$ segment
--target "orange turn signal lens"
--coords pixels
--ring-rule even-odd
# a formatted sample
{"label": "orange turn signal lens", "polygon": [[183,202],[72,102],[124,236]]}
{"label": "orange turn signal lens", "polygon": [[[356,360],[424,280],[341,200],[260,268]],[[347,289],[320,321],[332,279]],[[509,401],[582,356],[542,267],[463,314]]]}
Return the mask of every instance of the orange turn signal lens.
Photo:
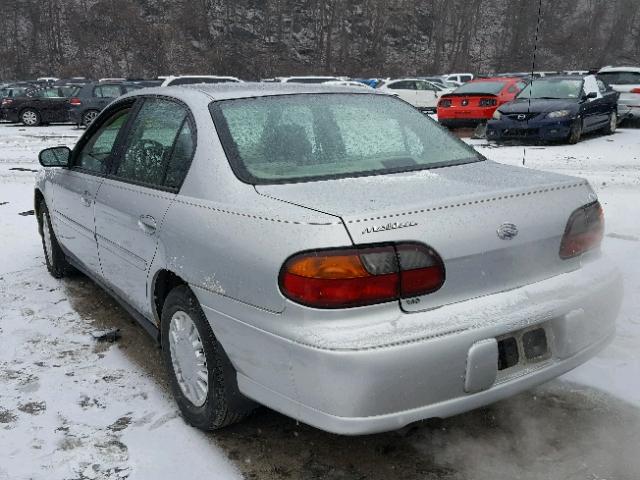
{"label": "orange turn signal lens", "polygon": [[304,257],[294,259],[287,265],[286,269],[288,273],[303,277],[323,279],[335,279],[356,278],[369,276],[357,254],[349,255],[324,255]]}

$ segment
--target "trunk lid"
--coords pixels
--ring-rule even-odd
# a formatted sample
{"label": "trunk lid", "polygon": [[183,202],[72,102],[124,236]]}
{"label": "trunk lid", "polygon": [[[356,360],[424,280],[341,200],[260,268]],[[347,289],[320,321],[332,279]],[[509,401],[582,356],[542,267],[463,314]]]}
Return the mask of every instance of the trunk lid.
{"label": "trunk lid", "polygon": [[[592,189],[584,179],[482,161],[464,165],[407,173],[294,184],[256,186],[260,194],[340,217],[355,245],[385,242],[416,241],[429,245],[441,255],[446,269],[446,282],[439,291],[421,297],[402,300],[401,307],[406,311],[418,311],[518,287],[579,268],[579,259],[561,260],[559,256],[560,244],[568,218],[575,209],[595,199]],[[516,225],[517,234],[513,237],[513,228],[510,224]]]}

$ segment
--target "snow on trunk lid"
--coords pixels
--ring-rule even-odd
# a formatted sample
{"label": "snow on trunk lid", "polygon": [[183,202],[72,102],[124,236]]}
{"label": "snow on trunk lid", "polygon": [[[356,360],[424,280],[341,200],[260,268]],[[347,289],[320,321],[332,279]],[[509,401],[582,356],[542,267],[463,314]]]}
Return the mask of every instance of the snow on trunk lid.
{"label": "snow on trunk lid", "polygon": [[531,189],[514,189],[490,194],[459,196],[410,211],[396,210],[372,217],[343,216],[343,220],[355,244],[408,241],[422,242],[436,250],[444,261],[446,277],[443,287],[436,292],[418,297],[402,299],[401,306],[406,312],[419,311],[480,296],[509,290],[579,268],[579,259],[562,260],[559,255],[559,249],[568,218],[574,210],[592,200],[592,191],[586,182],[574,178],[571,182]]}

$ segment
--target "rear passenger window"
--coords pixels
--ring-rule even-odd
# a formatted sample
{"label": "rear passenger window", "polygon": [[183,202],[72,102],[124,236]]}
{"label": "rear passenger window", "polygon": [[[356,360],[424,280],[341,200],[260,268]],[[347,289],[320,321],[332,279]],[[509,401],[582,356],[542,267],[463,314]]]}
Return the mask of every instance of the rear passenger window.
{"label": "rear passenger window", "polygon": [[115,98],[121,95],[120,85],[103,85],[94,88],[94,96],[101,98]]}
{"label": "rear passenger window", "polygon": [[117,170],[116,175],[121,178],[138,183],[154,186],[167,186],[173,188],[178,188],[186,173],[193,149],[192,133],[188,118],[187,109],[181,105],[172,101],[157,99],[147,99],[144,103],[132,125],[125,151]]}
{"label": "rear passenger window", "polygon": [[192,130],[188,116],[184,122],[182,127],[176,139],[171,157],[168,165],[165,179],[163,183],[166,187],[178,189],[181,185],[189,168],[194,150],[194,138]]}

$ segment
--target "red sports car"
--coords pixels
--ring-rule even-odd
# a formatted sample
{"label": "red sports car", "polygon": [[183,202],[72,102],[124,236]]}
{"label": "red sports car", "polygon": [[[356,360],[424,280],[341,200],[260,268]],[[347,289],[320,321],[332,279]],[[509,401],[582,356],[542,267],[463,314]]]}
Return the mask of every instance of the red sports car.
{"label": "red sports car", "polygon": [[442,96],[438,103],[437,109],[438,121],[443,125],[452,127],[459,126],[473,126],[491,119],[496,109],[503,104],[512,101],[519,92],[526,86],[526,82],[521,78],[496,77],[476,79],[461,86],[451,93]]}

